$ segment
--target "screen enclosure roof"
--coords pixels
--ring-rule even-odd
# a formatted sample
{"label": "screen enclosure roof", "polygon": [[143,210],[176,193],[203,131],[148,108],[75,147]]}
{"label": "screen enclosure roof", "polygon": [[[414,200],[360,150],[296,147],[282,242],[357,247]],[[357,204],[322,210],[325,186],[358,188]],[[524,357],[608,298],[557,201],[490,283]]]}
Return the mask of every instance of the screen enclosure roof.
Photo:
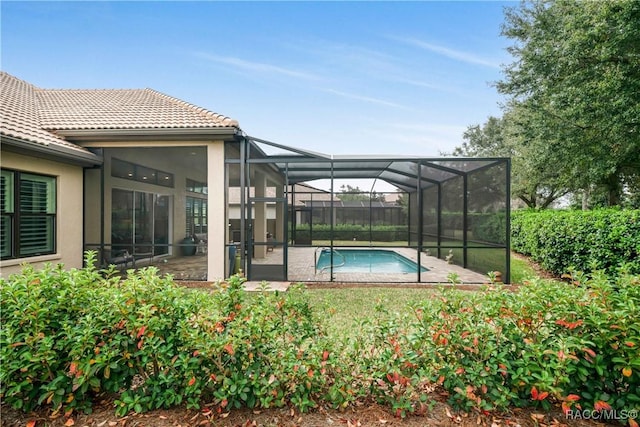
{"label": "screen enclosure roof", "polygon": [[280,172],[286,176],[289,184],[293,184],[322,179],[378,179],[386,181],[404,191],[410,192],[436,185],[454,178],[464,176],[500,164],[508,163],[508,158],[433,158],[413,156],[363,155],[330,155],[294,148],[249,136],[245,138],[250,142],[247,155],[247,163],[265,163],[275,165]]}

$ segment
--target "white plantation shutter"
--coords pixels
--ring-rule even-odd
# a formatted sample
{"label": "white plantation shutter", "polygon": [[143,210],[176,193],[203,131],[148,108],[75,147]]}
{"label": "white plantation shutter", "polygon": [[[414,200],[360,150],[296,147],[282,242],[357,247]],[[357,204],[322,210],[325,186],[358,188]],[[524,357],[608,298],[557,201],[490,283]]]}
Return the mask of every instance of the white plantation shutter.
{"label": "white plantation shutter", "polygon": [[2,170],[0,177],[0,209],[1,213],[0,226],[0,253],[2,258],[10,257],[12,253],[13,220],[14,206],[14,172],[5,170]]}
{"label": "white plantation shutter", "polygon": [[195,199],[191,197],[186,197],[186,202],[185,206],[186,212],[186,231],[187,235],[191,235],[196,232],[194,222],[194,207]]}
{"label": "white plantation shutter", "polygon": [[19,244],[19,256],[25,256],[43,253],[49,253],[54,252],[56,199],[55,184],[55,178],[28,174],[21,174],[19,191],[20,217],[18,234]]}
{"label": "white plantation shutter", "polygon": [[193,197],[186,197],[186,228],[188,235],[195,233],[207,233],[207,200]]}

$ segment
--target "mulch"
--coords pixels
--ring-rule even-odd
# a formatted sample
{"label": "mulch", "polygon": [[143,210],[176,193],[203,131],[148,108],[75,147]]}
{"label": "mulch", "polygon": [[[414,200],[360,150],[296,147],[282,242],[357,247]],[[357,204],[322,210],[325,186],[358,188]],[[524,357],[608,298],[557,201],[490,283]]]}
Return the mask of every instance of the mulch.
{"label": "mulch", "polygon": [[328,426],[343,427],[364,427],[368,426],[395,427],[451,426],[468,427],[593,427],[606,425],[592,420],[568,420],[561,411],[543,412],[530,409],[515,409],[509,413],[484,415],[476,413],[455,413],[446,403],[438,402],[421,416],[396,417],[384,408],[376,404],[362,405],[342,411],[322,408],[303,414],[289,408],[270,409],[264,410],[238,409],[219,414],[207,409],[195,410],[178,407],[167,410],[157,410],[139,414],[132,413],[123,417],[116,417],[113,402],[103,401],[95,407],[91,414],[72,414],[68,417],[64,416],[51,417],[43,411],[26,414],[3,406],[1,410],[1,427],[60,427],[64,426],[89,427],[185,427],[189,426],[220,427],[323,427]]}

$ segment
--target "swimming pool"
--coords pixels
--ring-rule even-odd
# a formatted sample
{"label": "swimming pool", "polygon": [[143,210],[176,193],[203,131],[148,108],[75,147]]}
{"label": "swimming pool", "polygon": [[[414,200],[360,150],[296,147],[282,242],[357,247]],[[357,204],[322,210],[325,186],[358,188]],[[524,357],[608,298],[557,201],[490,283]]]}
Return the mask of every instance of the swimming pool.
{"label": "swimming pool", "polygon": [[[377,250],[346,249],[344,250],[333,250],[333,272],[360,273],[417,273],[417,264],[409,259],[392,250]],[[321,250],[316,267],[318,272],[328,271],[330,269],[331,257],[331,250],[327,248]],[[426,267],[421,267],[421,272],[429,271]]]}

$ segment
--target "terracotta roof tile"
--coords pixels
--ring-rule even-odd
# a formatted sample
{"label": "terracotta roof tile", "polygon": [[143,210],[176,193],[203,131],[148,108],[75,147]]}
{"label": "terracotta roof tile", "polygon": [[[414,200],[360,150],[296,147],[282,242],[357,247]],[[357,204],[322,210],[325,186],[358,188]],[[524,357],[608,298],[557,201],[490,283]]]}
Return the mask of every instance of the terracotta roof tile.
{"label": "terracotta roof tile", "polygon": [[45,129],[65,130],[74,129],[147,129],[182,128],[238,127],[238,122],[227,117],[187,103],[151,89],[127,89],[123,90],[113,89],[85,90],[45,90],[41,89],[37,91],[42,125]]}
{"label": "terracotta roof tile", "polygon": [[38,108],[38,101],[35,93],[38,88],[22,80],[16,78],[4,72],[0,72],[0,135],[37,143],[46,146],[52,144],[62,146],[83,152],[87,152],[87,150],[65,140],[42,128]]}

